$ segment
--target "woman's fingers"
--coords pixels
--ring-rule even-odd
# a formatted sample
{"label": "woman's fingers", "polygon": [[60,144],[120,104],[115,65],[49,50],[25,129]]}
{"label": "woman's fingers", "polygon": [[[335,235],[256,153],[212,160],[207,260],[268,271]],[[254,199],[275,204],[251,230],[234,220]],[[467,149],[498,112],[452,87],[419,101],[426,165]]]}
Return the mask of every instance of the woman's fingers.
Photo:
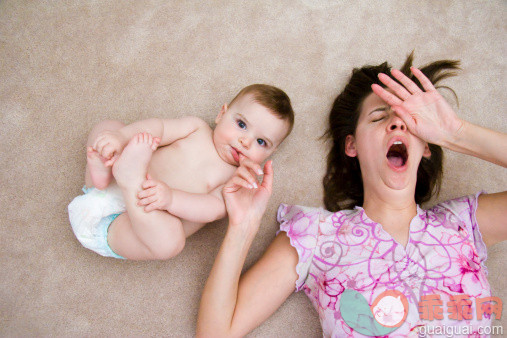
{"label": "woman's fingers", "polygon": [[242,187],[248,189],[254,189],[258,188],[257,176],[265,174],[265,171],[262,170],[260,165],[248,159],[244,155],[240,154],[240,165],[237,169],[233,177],[229,181],[224,188],[224,191],[229,193],[234,192],[238,190]]}
{"label": "woman's fingers", "polygon": [[436,90],[432,83],[431,82],[419,69],[415,67],[411,67],[411,70],[415,77],[419,80],[423,87],[426,91],[431,91]]}
{"label": "woman's fingers", "polygon": [[411,93],[407,91],[407,89],[395,81],[390,77],[386,74],[380,73],[378,76],[379,80],[384,84],[390,89],[393,91],[396,96],[403,100],[405,100],[410,97]]}
{"label": "woman's fingers", "polygon": [[401,82],[406,89],[411,93],[413,94],[422,92],[422,91],[416,84],[400,71],[396,69],[391,69],[391,73],[397,80]]}
{"label": "woman's fingers", "polygon": [[404,122],[412,133],[416,130],[416,123],[412,115],[406,110],[401,106],[393,106],[392,108],[395,112]]}
{"label": "woman's fingers", "polygon": [[264,169],[264,173],[263,180],[261,186],[265,188],[269,191],[271,191],[273,182],[274,170],[273,172],[272,161],[270,160],[265,164]]}
{"label": "woman's fingers", "polygon": [[235,175],[241,178],[249,183],[251,189],[252,188],[257,188],[257,181],[255,175],[251,169],[246,167],[242,165],[237,169]]}
{"label": "woman's fingers", "polygon": [[254,162],[247,158],[242,154],[241,153],[239,157],[240,159],[240,166],[242,166],[246,167],[250,169],[258,175],[262,175],[263,173],[263,171],[260,165]]}
{"label": "woman's fingers", "polygon": [[373,92],[377,95],[390,106],[400,105],[404,102],[403,101],[395,95],[389,92],[377,84],[372,84],[371,88],[372,88]]}
{"label": "woman's fingers", "polygon": [[240,186],[248,189],[252,189],[253,187],[248,181],[238,176],[234,176],[232,179],[232,181],[233,185],[238,186]]}

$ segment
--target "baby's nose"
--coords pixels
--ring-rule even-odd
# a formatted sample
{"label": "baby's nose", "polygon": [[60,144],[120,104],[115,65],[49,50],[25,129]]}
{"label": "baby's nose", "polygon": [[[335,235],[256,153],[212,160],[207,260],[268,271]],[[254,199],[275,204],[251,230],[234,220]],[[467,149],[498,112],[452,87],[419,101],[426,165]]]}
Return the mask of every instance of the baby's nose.
{"label": "baby's nose", "polygon": [[252,142],[250,138],[245,136],[242,137],[241,136],[239,140],[241,144],[241,145],[246,148],[249,148]]}

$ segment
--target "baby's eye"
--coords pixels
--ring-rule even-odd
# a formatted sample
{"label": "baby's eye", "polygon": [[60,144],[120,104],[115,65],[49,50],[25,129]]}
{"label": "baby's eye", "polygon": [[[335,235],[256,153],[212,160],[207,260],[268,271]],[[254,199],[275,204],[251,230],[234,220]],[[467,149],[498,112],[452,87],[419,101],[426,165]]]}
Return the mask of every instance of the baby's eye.
{"label": "baby's eye", "polygon": [[237,120],[237,124],[241,129],[245,129],[246,128],[246,124],[245,122],[241,120]]}
{"label": "baby's eye", "polygon": [[380,116],[376,117],[371,121],[373,122],[377,122],[383,120],[385,117],[385,115]]}
{"label": "baby's eye", "polygon": [[260,146],[265,147],[267,144],[265,140],[261,139],[257,139],[257,142]]}

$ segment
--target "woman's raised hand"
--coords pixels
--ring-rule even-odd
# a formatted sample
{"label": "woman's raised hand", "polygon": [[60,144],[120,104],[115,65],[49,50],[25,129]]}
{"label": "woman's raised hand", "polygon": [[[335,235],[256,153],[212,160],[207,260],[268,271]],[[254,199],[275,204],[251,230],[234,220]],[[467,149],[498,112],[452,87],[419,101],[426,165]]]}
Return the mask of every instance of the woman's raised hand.
{"label": "woman's raised hand", "polygon": [[427,142],[439,145],[446,145],[450,139],[456,138],[460,132],[464,123],[456,114],[448,103],[435,88],[429,79],[417,68],[411,66],[411,71],[423,86],[424,91],[400,71],[396,69],[392,69],[391,74],[403,85],[401,85],[385,74],[379,74],[379,80],[386,85],[389,91],[376,84],[372,84],[372,90],[389,105],[406,124],[410,132]]}
{"label": "woman's raised hand", "polygon": [[[222,192],[226,206],[230,225],[233,226],[254,226],[256,232],[261,220],[272,192],[273,175],[272,162],[268,161],[264,166],[264,170],[257,164],[246,158],[240,154],[240,165],[231,179],[225,185]],[[263,175],[262,184],[258,185],[257,178],[258,175]]]}

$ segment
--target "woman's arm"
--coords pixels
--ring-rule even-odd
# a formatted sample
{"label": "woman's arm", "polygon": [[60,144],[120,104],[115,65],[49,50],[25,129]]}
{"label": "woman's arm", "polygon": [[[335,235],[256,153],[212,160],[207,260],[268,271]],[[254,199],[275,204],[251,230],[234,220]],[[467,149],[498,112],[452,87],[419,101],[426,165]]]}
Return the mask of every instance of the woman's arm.
{"label": "woman's arm", "polygon": [[373,91],[387,103],[391,106],[404,122],[412,133],[427,142],[439,145],[455,151],[470,155],[507,167],[507,134],[487,129],[459,119],[454,111],[429,80],[419,69],[412,67],[412,72],[422,85],[425,91],[421,90],[414,82],[398,70],[392,69],[392,75],[404,85],[399,84],[383,73],[378,77],[393,93],[389,92],[378,85],[372,85]]}
{"label": "woman's arm", "polygon": [[243,336],[262,323],[280,307],[290,294],[294,292],[297,278],[296,267],[298,260],[297,252],[290,244],[289,239],[285,233],[281,233],[275,238],[259,261],[240,277],[241,271],[252,240],[245,238],[241,233],[229,228],[204,289],[200,306],[197,327],[197,336],[202,337],[216,336],[221,337],[231,337]]}
{"label": "woman's arm", "polygon": [[497,243],[507,240],[507,192],[499,192],[501,193],[489,194],[483,194],[479,196],[478,204],[476,213],[476,217],[483,240],[488,247]]}
{"label": "woman's arm", "polygon": [[[285,300],[294,291],[297,278],[296,267],[298,260],[297,252],[290,244],[288,237],[283,233],[278,235],[258,262],[241,277],[241,271],[250,246],[257,232],[271,192],[273,174],[271,163],[267,162],[264,169],[264,179],[258,189],[247,189],[251,177],[246,178],[235,175],[225,186],[223,192],[229,216],[229,225],[226,235],[204,288],[199,311],[197,327],[197,336],[215,336],[222,337],[244,335],[268,318]],[[244,160],[241,165],[249,165]],[[254,176],[252,168],[250,175]]]}
{"label": "woman's arm", "polygon": [[441,145],[451,150],[474,156],[482,159],[502,166],[507,168],[507,134],[502,133],[481,127],[463,120],[463,125],[460,132],[444,141]]}

